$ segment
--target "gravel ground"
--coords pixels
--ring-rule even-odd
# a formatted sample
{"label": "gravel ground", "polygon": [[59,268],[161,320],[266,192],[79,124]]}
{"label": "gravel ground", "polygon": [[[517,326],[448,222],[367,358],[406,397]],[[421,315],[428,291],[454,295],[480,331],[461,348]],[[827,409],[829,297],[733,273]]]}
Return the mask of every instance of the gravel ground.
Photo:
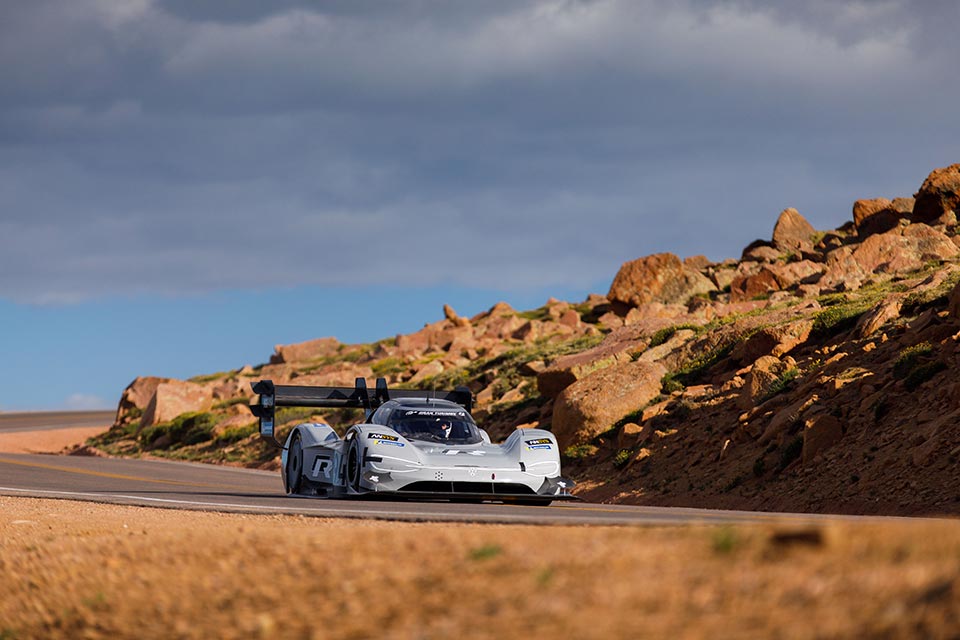
{"label": "gravel ground", "polygon": [[0,496],[0,638],[210,638],[284,637],[307,638],[620,638],[653,637],[708,638],[955,637],[960,629],[960,523],[920,521],[878,525],[836,524],[814,529],[788,530],[769,527],[553,527],[398,523],[189,512]]}

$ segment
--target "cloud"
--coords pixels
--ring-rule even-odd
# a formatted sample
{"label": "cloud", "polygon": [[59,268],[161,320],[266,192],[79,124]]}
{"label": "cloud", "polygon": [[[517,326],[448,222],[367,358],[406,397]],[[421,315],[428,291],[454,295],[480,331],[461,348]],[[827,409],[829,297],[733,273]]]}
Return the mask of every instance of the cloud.
{"label": "cloud", "polygon": [[0,296],[23,302],[66,303],[98,296],[204,293],[212,290],[322,284],[450,284],[504,289],[572,283],[603,287],[622,261],[659,250],[723,258],[770,230],[777,211],[793,205],[824,228],[846,220],[853,198],[912,194],[930,168],[957,161],[955,115],[960,86],[947,82],[959,53],[955,38],[941,38],[945,16],[957,15],[951,4],[894,2],[731,3],[700,0],[364,3],[140,1],[133,3],[46,0],[5,10],[0,47]]}
{"label": "cloud", "polygon": [[63,409],[78,411],[106,409],[110,408],[110,404],[98,396],[81,393],[75,393],[68,396],[63,403]]}

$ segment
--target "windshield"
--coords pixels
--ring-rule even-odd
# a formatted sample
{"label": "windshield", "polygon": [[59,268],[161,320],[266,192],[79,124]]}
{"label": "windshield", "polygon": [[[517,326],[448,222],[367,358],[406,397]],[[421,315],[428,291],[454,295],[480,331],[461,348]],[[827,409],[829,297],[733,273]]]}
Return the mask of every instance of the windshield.
{"label": "windshield", "polygon": [[482,441],[479,430],[470,416],[466,411],[448,410],[414,410],[399,409],[391,416],[390,425],[397,433],[409,439],[415,439],[448,444],[476,444]]}

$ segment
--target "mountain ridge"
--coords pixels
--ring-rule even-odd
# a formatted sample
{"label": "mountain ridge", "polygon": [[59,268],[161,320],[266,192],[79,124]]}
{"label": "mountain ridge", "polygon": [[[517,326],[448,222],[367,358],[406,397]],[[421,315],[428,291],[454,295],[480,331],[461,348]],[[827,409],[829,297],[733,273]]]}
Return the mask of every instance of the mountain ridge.
{"label": "mountain ridge", "polygon": [[[796,209],[786,208],[777,218],[771,238],[748,243],[740,258],[715,262],[660,253],[627,262],[618,271],[606,296],[593,294],[579,304],[552,299],[538,309],[518,312],[503,302],[467,319],[445,305],[442,318],[418,331],[367,344],[345,345],[330,337],[276,347],[267,364],[183,380],[136,378],[122,393],[115,426],[80,451],[113,455],[156,455],[276,468],[276,455],[257,439],[249,410],[250,382],[264,377],[291,384],[352,386],[354,378],[386,377],[392,385],[443,387],[465,383],[477,397],[476,419],[497,439],[519,425],[553,429],[564,448],[564,472],[581,481],[577,491],[587,499],[628,503],[782,510],[912,514],[960,512],[960,493],[953,489],[960,449],[960,383],[954,382],[960,362],[960,238],[956,212],[960,198],[960,163],[931,172],[913,198],[856,200],[850,219],[834,230],[816,231]],[[306,409],[282,414],[287,427],[314,414]],[[337,426],[356,417],[329,411],[322,417]]]}

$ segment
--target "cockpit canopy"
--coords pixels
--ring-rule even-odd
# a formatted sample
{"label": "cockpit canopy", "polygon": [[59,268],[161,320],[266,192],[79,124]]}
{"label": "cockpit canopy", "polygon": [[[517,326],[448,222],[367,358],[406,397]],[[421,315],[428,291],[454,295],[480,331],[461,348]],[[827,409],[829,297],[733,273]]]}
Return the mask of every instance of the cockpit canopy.
{"label": "cockpit canopy", "polygon": [[388,421],[388,426],[407,439],[461,445],[477,444],[482,441],[481,432],[468,412],[462,409],[440,407],[418,408],[398,407],[391,412]]}

